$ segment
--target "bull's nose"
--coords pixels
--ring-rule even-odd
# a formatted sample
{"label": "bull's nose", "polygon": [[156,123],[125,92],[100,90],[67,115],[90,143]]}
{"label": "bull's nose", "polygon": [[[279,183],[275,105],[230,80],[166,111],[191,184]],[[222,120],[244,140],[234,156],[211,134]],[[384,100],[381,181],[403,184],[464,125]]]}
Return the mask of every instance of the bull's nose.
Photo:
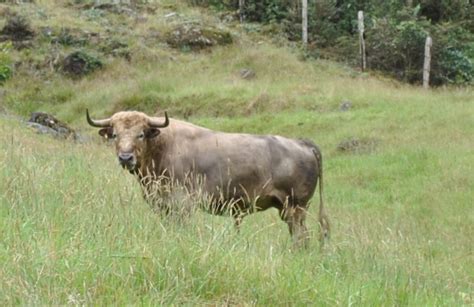
{"label": "bull's nose", "polygon": [[121,153],[118,155],[119,161],[122,164],[128,164],[133,161],[133,154],[131,153]]}

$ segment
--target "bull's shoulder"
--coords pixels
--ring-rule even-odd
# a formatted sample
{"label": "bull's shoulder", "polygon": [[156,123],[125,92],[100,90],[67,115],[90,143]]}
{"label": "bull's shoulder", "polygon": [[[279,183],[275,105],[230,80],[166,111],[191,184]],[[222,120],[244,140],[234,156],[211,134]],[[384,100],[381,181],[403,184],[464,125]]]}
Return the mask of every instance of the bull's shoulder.
{"label": "bull's shoulder", "polygon": [[172,128],[180,130],[190,130],[209,131],[213,131],[209,129],[192,123],[176,119],[172,119],[170,122],[170,128]]}
{"label": "bull's shoulder", "polygon": [[207,128],[202,127],[191,123],[175,119],[170,121],[169,128],[163,130],[163,132],[174,140],[190,140],[207,136],[213,134],[215,132]]}

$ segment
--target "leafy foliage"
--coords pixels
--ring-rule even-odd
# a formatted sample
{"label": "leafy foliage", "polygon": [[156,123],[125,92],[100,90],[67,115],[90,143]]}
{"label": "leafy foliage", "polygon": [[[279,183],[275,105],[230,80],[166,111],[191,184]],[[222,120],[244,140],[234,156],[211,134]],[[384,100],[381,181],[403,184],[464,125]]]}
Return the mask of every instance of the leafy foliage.
{"label": "leafy foliage", "polygon": [[[471,1],[441,0],[414,0],[410,6],[406,1],[348,0],[308,0],[308,23],[309,47],[306,51],[307,55],[319,57],[324,54],[357,66],[359,57],[357,33],[357,11],[364,10],[365,17],[366,41],[369,67],[383,72],[409,83],[421,83],[425,40],[428,35],[433,36],[432,74],[432,85],[471,83],[473,79],[474,37],[474,6]],[[277,22],[281,23],[288,39],[295,41],[301,40],[301,1],[275,0],[246,0],[243,11],[247,21],[268,23]],[[239,1],[234,0],[218,1],[201,1],[191,1],[195,4],[213,6],[219,9],[225,8],[235,10],[239,8]]]}
{"label": "leafy foliage", "polygon": [[84,51],[79,50],[73,52],[64,59],[62,66],[63,71],[67,74],[73,77],[80,77],[88,74],[98,69],[102,68],[103,62],[98,58]]}
{"label": "leafy foliage", "polygon": [[7,80],[11,77],[13,72],[12,69],[12,60],[9,53],[12,47],[12,43],[11,42],[7,42],[5,43],[0,43],[0,84],[4,83]]}

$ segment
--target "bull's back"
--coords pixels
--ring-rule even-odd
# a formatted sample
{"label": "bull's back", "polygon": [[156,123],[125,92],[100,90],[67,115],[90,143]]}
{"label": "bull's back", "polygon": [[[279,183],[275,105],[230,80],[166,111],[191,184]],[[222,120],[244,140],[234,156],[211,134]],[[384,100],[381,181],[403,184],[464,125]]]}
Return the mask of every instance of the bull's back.
{"label": "bull's back", "polygon": [[175,176],[182,177],[191,172],[205,177],[205,185],[208,192],[229,198],[256,198],[278,191],[285,194],[295,194],[306,201],[312,196],[316,183],[316,161],[310,147],[300,141],[277,136],[262,136],[242,134],[217,132],[191,125],[186,125],[182,127],[175,127],[174,144],[168,155],[170,166],[174,171]]}

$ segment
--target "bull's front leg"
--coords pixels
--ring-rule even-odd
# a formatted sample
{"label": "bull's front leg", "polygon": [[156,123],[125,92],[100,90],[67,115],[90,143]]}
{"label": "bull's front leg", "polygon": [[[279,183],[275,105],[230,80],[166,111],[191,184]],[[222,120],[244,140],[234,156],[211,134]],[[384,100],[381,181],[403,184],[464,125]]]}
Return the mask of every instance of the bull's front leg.
{"label": "bull's front leg", "polygon": [[152,176],[145,176],[147,177],[138,178],[139,180],[142,192],[142,195],[145,200],[150,206],[153,212],[161,214],[169,215],[170,211],[170,199],[171,185],[163,179]]}

